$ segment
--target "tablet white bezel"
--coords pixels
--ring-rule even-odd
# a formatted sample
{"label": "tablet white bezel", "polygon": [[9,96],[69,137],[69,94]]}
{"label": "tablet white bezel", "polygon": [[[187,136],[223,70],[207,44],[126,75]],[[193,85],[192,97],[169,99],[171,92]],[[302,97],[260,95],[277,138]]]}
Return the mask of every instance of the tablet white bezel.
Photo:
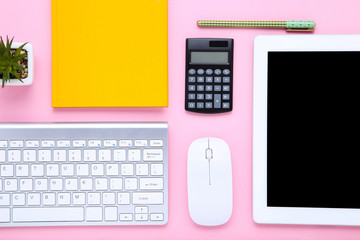
{"label": "tablet white bezel", "polygon": [[[267,207],[267,89],[268,83],[267,81],[268,51],[275,51],[360,51],[360,35],[264,35],[256,37],[254,44],[254,55],[253,110],[253,215],[254,221],[258,223],[283,224],[305,224],[328,225],[360,225],[360,209],[319,208],[272,207]],[[295,74],[297,69],[293,69]],[[307,69],[299,69],[305,71]]]}

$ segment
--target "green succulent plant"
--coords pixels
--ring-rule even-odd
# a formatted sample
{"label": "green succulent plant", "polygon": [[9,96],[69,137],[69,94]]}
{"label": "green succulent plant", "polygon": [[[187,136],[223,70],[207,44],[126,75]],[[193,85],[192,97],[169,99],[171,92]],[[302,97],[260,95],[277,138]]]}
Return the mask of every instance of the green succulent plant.
{"label": "green succulent plant", "polygon": [[18,73],[18,71],[22,71],[26,68],[19,64],[20,59],[21,60],[28,55],[26,53],[22,54],[21,53],[21,52],[23,48],[27,43],[26,43],[22,45],[13,52],[11,50],[11,46],[14,38],[12,38],[10,42],[8,36],[5,44],[2,37],[0,37],[0,78],[2,78],[2,87],[4,88],[6,82],[7,82],[12,78],[14,77],[23,82],[20,77]]}

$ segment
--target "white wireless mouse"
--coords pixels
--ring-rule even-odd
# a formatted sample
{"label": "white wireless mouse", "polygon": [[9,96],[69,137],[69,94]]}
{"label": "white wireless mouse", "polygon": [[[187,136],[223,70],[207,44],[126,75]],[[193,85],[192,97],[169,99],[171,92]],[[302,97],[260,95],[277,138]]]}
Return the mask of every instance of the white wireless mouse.
{"label": "white wireless mouse", "polygon": [[190,146],[188,152],[188,164],[187,168],[188,174],[188,200],[190,216],[195,223],[206,226],[215,226],[223,224],[227,222],[231,216],[232,212],[232,173],[230,149],[225,141],[217,138],[202,138],[194,141]]}

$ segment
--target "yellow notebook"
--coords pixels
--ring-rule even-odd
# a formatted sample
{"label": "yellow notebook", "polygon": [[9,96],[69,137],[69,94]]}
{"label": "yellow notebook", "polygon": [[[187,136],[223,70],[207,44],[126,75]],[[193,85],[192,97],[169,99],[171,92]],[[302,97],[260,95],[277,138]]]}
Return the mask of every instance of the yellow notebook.
{"label": "yellow notebook", "polygon": [[52,107],[164,107],[168,106],[167,18],[167,0],[133,0],[129,1],[119,0],[52,0]]}

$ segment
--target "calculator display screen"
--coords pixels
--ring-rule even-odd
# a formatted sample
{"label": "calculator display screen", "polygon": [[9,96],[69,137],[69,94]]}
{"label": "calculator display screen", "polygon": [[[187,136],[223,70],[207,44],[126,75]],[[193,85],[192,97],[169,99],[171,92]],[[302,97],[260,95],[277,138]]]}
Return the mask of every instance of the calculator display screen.
{"label": "calculator display screen", "polygon": [[229,64],[229,59],[228,61],[229,53],[227,52],[200,52],[192,51],[191,54],[190,64]]}

